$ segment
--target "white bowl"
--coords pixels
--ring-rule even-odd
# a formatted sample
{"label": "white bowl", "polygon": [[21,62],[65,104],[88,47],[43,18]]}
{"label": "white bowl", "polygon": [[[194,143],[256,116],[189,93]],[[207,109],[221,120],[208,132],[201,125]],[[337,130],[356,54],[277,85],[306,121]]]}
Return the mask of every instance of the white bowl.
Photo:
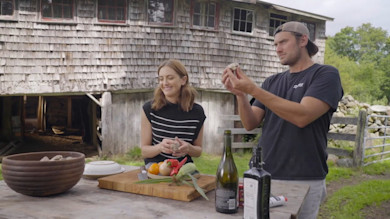
{"label": "white bowl", "polygon": [[105,176],[121,173],[125,170],[122,166],[117,163],[113,161],[93,161],[86,164],[85,165],[84,171],[83,175],[89,178],[99,178]]}

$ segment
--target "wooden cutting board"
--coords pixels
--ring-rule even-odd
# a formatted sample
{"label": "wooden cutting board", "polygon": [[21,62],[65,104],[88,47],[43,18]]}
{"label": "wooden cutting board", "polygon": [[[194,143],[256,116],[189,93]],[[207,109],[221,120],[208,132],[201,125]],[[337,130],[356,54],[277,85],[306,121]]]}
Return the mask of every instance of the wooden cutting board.
{"label": "wooden cutting board", "polygon": [[[99,183],[98,186],[100,188],[133,193],[170,199],[185,201],[190,201],[200,196],[201,196],[193,187],[186,185],[180,185],[180,186],[168,183],[146,184],[135,184],[135,182],[139,181],[137,174],[140,173],[140,170],[135,170],[126,172],[97,179]],[[197,180],[198,185],[205,190],[205,193],[212,190],[216,188],[216,180],[215,176],[201,175]]]}

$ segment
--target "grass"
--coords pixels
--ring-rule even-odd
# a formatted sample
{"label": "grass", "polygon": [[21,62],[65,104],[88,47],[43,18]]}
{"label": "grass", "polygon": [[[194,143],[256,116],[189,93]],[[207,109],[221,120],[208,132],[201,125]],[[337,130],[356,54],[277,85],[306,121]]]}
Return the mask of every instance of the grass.
{"label": "grass", "polygon": [[330,212],[330,218],[366,218],[361,212],[365,207],[372,205],[378,205],[384,201],[390,200],[390,180],[368,180],[353,186],[346,186],[337,191],[330,197],[328,199],[323,208],[325,208],[327,212]]}
{"label": "grass", "polygon": [[332,162],[328,161],[328,163],[329,171],[327,176],[326,179],[327,184],[332,183],[330,182],[336,181],[340,179],[347,179],[355,175],[357,171],[351,168],[349,168],[334,166],[336,165]]}
{"label": "grass", "polygon": [[[193,158],[194,162],[201,173],[208,174],[216,174],[219,163],[221,159],[221,156],[218,156],[206,154],[202,154],[202,156],[197,158]],[[238,172],[239,176],[242,176],[244,172],[248,169],[248,163],[251,157],[251,154],[247,153],[237,153],[233,155],[233,156]]]}
{"label": "grass", "polygon": [[[379,206],[381,202],[390,200],[390,180],[370,180],[359,182],[355,185],[345,186],[333,193],[321,207],[324,211],[328,212],[327,218],[343,219],[346,218],[366,218],[362,211],[365,207],[373,205]],[[364,174],[371,175],[381,175],[390,174],[390,161],[383,161],[383,162],[372,164],[366,167],[351,169],[353,168],[341,168],[330,165],[330,171],[327,177],[327,183],[348,178],[354,175],[360,175]]]}

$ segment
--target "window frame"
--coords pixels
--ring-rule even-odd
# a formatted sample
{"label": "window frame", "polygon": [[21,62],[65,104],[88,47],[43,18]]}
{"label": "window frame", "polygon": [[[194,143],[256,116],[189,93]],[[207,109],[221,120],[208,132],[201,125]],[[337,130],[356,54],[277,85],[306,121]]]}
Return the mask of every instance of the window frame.
{"label": "window frame", "polygon": [[[316,39],[316,34],[317,28],[317,24],[314,22],[302,20],[301,22],[308,28],[310,34],[309,38],[313,43]],[[307,25],[313,25],[314,27],[314,31],[311,31],[311,28]]]}
{"label": "window frame", "polygon": [[[128,19],[128,1],[126,0],[113,0],[116,1],[123,1],[124,3],[123,10],[124,8],[124,20],[119,20],[101,19],[99,17],[99,1],[101,0],[97,0],[96,9],[96,16],[97,22],[101,23],[105,23],[122,24],[126,24]],[[121,7],[114,7],[117,8],[123,8]],[[109,9],[111,8],[109,7],[108,7]]]}
{"label": "window frame", "polygon": [[[1,15],[0,13],[0,22],[1,20],[8,21],[16,21],[18,18],[18,11],[17,9],[18,5],[18,1],[16,0],[0,0],[1,2],[6,1],[8,1],[12,3],[13,8],[12,11],[13,9],[12,15]],[[1,3],[0,6],[1,8]]]}
{"label": "window frame", "polygon": [[[191,5],[190,14],[191,20],[190,20],[192,29],[193,28],[209,30],[218,30],[219,28],[219,19],[220,9],[220,5],[217,1],[213,0],[191,0]],[[214,20],[214,26],[212,27],[210,27],[206,25],[194,25],[194,19],[195,11],[194,11],[196,2],[197,3],[207,3],[210,7],[210,4],[214,4],[215,5]],[[208,20],[210,13],[200,14],[201,18],[205,19],[206,16]]]}
{"label": "window frame", "polygon": [[[289,17],[286,15],[280,13],[270,12],[269,15],[269,24],[268,26],[269,36],[272,37],[274,36],[274,32],[277,27],[284,23],[285,23],[289,21]],[[276,20],[280,22],[280,24],[276,26],[272,27],[271,26],[271,20]],[[281,18],[274,18],[270,16],[273,14],[280,16],[285,16],[286,18],[285,20]],[[284,21],[283,23],[280,21]],[[270,29],[273,28],[273,30]]]}
{"label": "window frame", "polygon": [[172,21],[170,22],[166,22],[150,21],[149,11],[149,7],[150,3],[151,0],[147,0],[146,3],[147,4],[146,9],[146,20],[149,25],[169,26],[174,26],[175,24],[175,18],[176,1],[174,0],[169,0],[167,1],[171,1],[172,5],[172,15],[171,13]]}
{"label": "window frame", "polygon": [[[71,22],[75,21],[76,17],[76,1],[74,0],[68,0],[72,2],[71,3],[72,18],[67,18],[51,17],[47,17],[43,16],[43,10],[42,10],[44,3],[45,0],[40,0],[40,10],[39,15],[40,13],[40,18],[42,21],[49,22],[60,22],[62,23]],[[49,0],[47,1],[51,1],[53,0]]]}
{"label": "window frame", "polygon": [[[255,11],[252,9],[243,8],[239,7],[233,7],[232,14],[232,31],[235,33],[248,34],[252,34],[254,33],[255,19]],[[235,20],[236,20],[234,16],[235,16],[235,10],[238,9],[240,9],[240,15],[242,10],[249,12],[247,11],[252,12],[252,20],[251,24],[252,24],[251,28],[251,32],[236,30],[234,30],[234,24]],[[245,24],[249,23],[247,21],[247,20],[245,20]],[[239,21],[241,25],[241,18]]]}

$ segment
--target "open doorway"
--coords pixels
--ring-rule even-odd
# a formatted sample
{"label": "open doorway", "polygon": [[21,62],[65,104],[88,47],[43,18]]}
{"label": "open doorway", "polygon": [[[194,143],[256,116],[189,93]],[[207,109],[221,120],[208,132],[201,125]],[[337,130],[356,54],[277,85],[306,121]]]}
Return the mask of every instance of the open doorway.
{"label": "open doorway", "polygon": [[4,156],[9,154],[39,151],[76,151],[81,152],[88,156],[98,155],[101,144],[97,136],[97,125],[99,122],[101,113],[100,108],[86,95],[74,95],[72,96],[22,96],[0,97],[0,112],[2,116],[0,130],[0,156]]}

